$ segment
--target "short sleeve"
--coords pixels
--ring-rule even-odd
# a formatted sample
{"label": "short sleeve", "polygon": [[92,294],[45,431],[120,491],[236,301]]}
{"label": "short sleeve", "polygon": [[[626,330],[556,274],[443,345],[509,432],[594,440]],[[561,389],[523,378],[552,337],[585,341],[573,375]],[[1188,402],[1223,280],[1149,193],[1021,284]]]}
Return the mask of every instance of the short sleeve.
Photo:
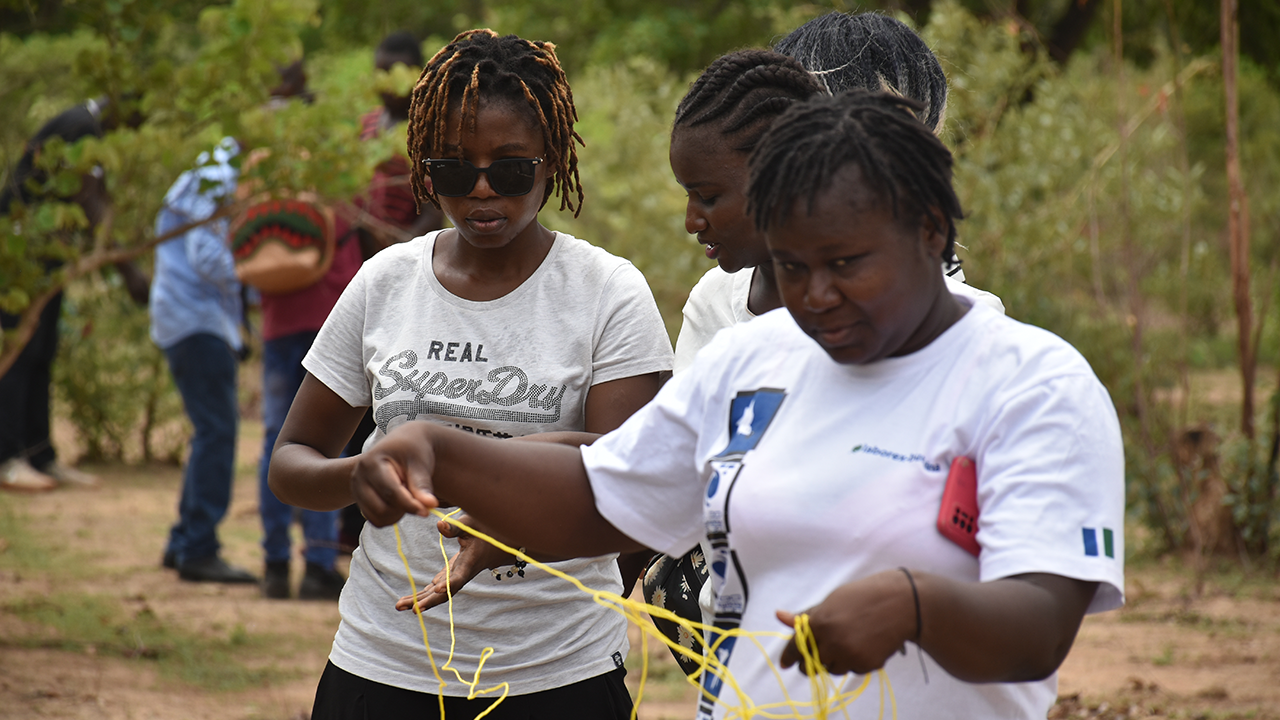
{"label": "short sleeve", "polygon": [[650,288],[639,270],[628,262],[623,262],[612,272],[601,295],[592,361],[592,385],[639,375],[670,370],[673,362],[671,343]]}
{"label": "short sleeve", "polygon": [[692,289],[682,311],[683,320],[676,344],[675,373],[682,373],[692,365],[699,351],[708,345],[721,330],[755,319],[747,306],[751,283],[752,271],[748,269],[731,274],[717,267],[711,267]]}
{"label": "short sleeve", "polygon": [[703,536],[702,499],[705,483],[698,459],[698,439],[707,404],[695,373],[685,373],[667,382],[654,400],[638,411],[618,428],[581,450],[598,509],[602,516],[626,535],[652,549],[678,556],[693,548]]}
{"label": "short sleeve", "polygon": [[1123,605],[1124,526],[1124,470],[1123,447],[1117,416],[1106,391],[1092,374],[1079,373],[1049,379],[1001,403],[979,434],[982,440],[976,454],[979,485],[979,532],[981,576],[984,581],[1025,573],[1050,573],[1101,584],[1088,612],[1099,612]]}
{"label": "short sleeve", "polygon": [[376,265],[367,263],[359,270],[343,292],[325,321],[303,362],[304,368],[353,407],[372,406],[372,389],[365,369],[364,338],[367,318],[366,289],[369,273]]}
{"label": "short sleeve", "polygon": [[1006,314],[1006,310],[1000,298],[992,293],[974,287],[952,277],[944,276],[944,280],[948,291],[955,295],[967,298],[977,304],[981,304],[991,308],[1002,314]]}
{"label": "short sleeve", "polygon": [[720,327],[719,323],[714,322],[703,298],[705,291],[704,281],[700,281],[692,290],[682,309],[682,322],[675,346],[675,358],[674,371],[679,374],[691,366],[699,350],[707,344]]}

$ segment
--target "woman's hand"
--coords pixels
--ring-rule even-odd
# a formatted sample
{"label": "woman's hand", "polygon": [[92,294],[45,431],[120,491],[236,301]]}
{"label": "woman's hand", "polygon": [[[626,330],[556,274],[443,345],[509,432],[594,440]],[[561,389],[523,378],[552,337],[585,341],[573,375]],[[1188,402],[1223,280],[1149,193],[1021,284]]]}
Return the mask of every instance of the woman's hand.
{"label": "woman's hand", "polygon": [[[482,540],[476,538],[456,525],[445,520],[438,520],[437,527],[442,536],[457,539],[459,543],[459,551],[449,560],[448,575],[443,569],[424,588],[413,595],[400,598],[396,604],[396,609],[401,611],[413,609],[421,612],[446,602],[451,594],[456,594],[467,583],[484,570],[514,564],[515,557]],[[474,522],[469,516],[463,515],[457,520],[472,527]]]}
{"label": "woman's hand", "polygon": [[397,523],[404,514],[411,514],[425,517],[440,504],[432,491],[432,478],[435,471],[436,455],[432,440],[432,426],[425,422],[408,422],[396,428],[367,452],[360,456],[351,477],[351,492],[363,515],[377,527],[385,527]]}
{"label": "woman's hand", "polygon": [[[882,667],[893,652],[902,649],[905,642],[914,641],[941,667],[958,680],[969,682],[1023,682],[1043,679],[1056,671],[1068,653],[1099,583],[1044,573],[1027,573],[985,582],[959,581],[924,572],[912,572],[919,601],[919,616],[911,582],[901,570],[888,570],[839,587],[809,612],[809,622],[823,666],[832,674],[865,673]],[[784,668],[795,664],[801,657],[793,637],[783,651],[780,662]],[[794,615],[778,610],[778,619],[794,628]]]}
{"label": "woman's hand", "polygon": [[[905,641],[916,638],[915,605],[911,586],[905,574],[898,570],[890,570],[839,586],[820,603],[808,610],[809,626],[816,641],[820,660],[827,671],[836,676],[851,672],[862,674],[881,668],[892,654],[903,649]],[[794,635],[781,653],[780,667],[788,668],[800,661],[801,657]],[[795,628],[795,614],[780,609],[776,614],[781,622]]]}

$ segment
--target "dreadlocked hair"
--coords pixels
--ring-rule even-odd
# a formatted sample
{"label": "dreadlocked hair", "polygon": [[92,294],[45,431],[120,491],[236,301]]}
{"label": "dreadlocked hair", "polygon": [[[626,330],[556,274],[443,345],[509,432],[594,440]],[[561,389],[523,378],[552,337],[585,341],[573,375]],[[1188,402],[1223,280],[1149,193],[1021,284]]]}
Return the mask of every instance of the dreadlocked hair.
{"label": "dreadlocked hair", "polygon": [[796,59],[818,79],[831,95],[854,88],[889,92],[915,100],[923,106],[918,117],[935,133],[940,132],[944,124],[947,102],[947,80],[936,56],[910,27],[891,17],[874,13],[850,14],[832,12],[807,22],[776,43],[774,50]]}
{"label": "dreadlocked hair", "polygon": [[500,36],[490,29],[474,29],[459,34],[428,62],[412,92],[408,129],[408,149],[412,162],[411,185],[419,208],[426,200],[439,207],[438,198],[428,190],[425,160],[444,147],[447,123],[452,109],[461,110],[458,145],[464,130],[474,132],[480,98],[505,100],[527,104],[537,117],[543,133],[550,176],[543,198],[543,205],[555,190],[561,194],[561,210],[570,209],[578,216],[584,196],[579,177],[575,140],[580,146],[584,142],[573,126],[577,116],[570,87],[551,43],[525,40],[514,35]]}
{"label": "dreadlocked hair", "polygon": [[952,185],[952,155],[946,147],[917,116],[921,103],[889,93],[854,89],[835,96],[820,96],[790,108],[764,135],[749,160],[748,209],[760,230],[785,222],[799,199],[804,198],[811,213],[817,198],[828,190],[834,177],[850,164],[860,168],[863,187],[887,201],[898,220],[937,215],[947,226],[947,241],[941,258],[953,261],[957,222],[964,215]]}
{"label": "dreadlocked hair", "polygon": [[822,86],[794,59],[769,50],[743,50],[724,55],[713,62],[691,86],[677,108],[673,129],[717,123],[723,136],[732,137],[735,149],[750,153],[771,121],[793,104],[823,92]]}

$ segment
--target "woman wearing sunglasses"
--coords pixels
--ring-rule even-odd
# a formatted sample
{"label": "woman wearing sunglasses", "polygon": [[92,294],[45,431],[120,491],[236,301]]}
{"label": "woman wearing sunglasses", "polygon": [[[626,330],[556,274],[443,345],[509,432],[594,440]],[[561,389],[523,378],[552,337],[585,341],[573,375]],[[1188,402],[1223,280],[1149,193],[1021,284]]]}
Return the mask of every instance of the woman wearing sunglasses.
{"label": "woman wearing sunglasses", "polygon": [[[557,192],[561,209],[578,210],[584,196],[577,178],[573,97],[551,45],[476,29],[460,35],[429,62],[413,92],[408,144],[416,199],[437,204],[454,226],[384,251],[365,264],[334,309],[303,364],[309,371],[281,432],[270,468],[271,488],[287,503],[315,509],[339,508],[353,501],[349,483],[355,460],[337,458],[368,405],[378,427],[365,445],[374,447],[393,427],[421,419],[484,437],[505,439],[555,431],[608,432],[657,394],[659,373],[672,367],[671,347],[647,283],[633,265],[571,236],[550,231],[538,222],[538,211]],[[625,621],[563,582],[469,538],[442,537],[435,520],[413,517],[400,524],[403,551],[417,583],[444,581],[444,554],[463,567],[461,580],[452,580],[453,606],[444,606],[445,592],[419,594],[432,657],[428,657],[416,614],[395,611],[397,599],[412,593],[393,529],[365,526],[340,603],[342,621],[317,692],[312,718],[423,717],[473,718],[505,693],[510,693],[489,718],[565,717],[628,718],[631,708],[620,665],[628,650]],[[562,562],[563,570],[598,588],[622,591],[617,563],[610,557]]]}

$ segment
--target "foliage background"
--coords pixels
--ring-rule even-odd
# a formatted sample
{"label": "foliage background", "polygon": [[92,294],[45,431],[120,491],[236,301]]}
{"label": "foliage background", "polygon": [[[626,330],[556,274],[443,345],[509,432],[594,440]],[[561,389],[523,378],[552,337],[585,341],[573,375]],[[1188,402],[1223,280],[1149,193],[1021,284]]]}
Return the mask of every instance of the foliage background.
{"label": "foliage background", "polygon": [[[1120,7],[1119,39],[1112,21],[1116,0],[1022,0],[1006,4],[975,0],[919,0],[880,5],[914,22],[943,62],[953,88],[944,138],[956,154],[956,182],[969,217],[960,229],[967,280],[1002,297],[1011,316],[1059,333],[1081,350],[1110,391],[1125,428],[1131,511],[1152,529],[1158,548],[1188,548],[1191,512],[1211,477],[1179,460],[1174,448],[1186,428],[1206,428],[1222,439],[1220,474],[1228,490],[1224,502],[1254,554],[1274,561],[1275,471],[1266,443],[1241,438],[1230,408],[1194,401],[1190,379],[1198,373],[1228,372],[1237,359],[1227,252],[1223,92],[1214,4],[1184,0],[1131,0]],[[747,0],[735,3],[664,0],[390,1],[274,0],[206,4],[149,0],[0,1],[0,173],[14,164],[26,138],[51,116],[91,95],[137,93],[147,123],[71,149],[51,182],[74,184],[76,173],[97,163],[105,167],[117,210],[110,243],[123,248],[147,242],[162,193],[198,152],[226,133],[274,152],[252,173],[271,187],[312,188],[334,200],[352,196],[399,137],[365,145],[356,141],[358,116],[376,105],[371,48],[386,32],[406,28],[423,38],[428,57],[458,30],[480,25],[556,42],[575,92],[585,146],[580,159],[587,199],[580,219],[544,211],[542,221],[630,258],[648,277],[673,338],[687,292],[710,264],[683,229],[684,199],[667,166],[667,134],[674,107],[699,68],[726,50],[767,43],[821,12],[869,8]],[[100,458],[120,457],[123,442],[180,415],[163,363],[145,336],[145,312],[128,304],[113,272],[85,274],[71,284],[58,381],[59,398]],[[1280,236],[1280,44],[1280,10],[1273,2],[1242,2],[1241,122],[1245,184],[1249,192],[1260,361],[1273,368],[1280,341],[1272,311]],[[94,249],[75,210],[48,209],[40,216],[0,219],[0,306],[14,312],[63,278],[45,270],[47,261],[83,257]],[[272,113],[259,112],[277,65],[305,54],[317,102]],[[1069,13],[1081,10],[1095,13],[1064,62],[1052,59],[1046,45]],[[1258,424],[1276,433],[1265,403]],[[154,449],[159,456],[180,454],[180,447]]]}

